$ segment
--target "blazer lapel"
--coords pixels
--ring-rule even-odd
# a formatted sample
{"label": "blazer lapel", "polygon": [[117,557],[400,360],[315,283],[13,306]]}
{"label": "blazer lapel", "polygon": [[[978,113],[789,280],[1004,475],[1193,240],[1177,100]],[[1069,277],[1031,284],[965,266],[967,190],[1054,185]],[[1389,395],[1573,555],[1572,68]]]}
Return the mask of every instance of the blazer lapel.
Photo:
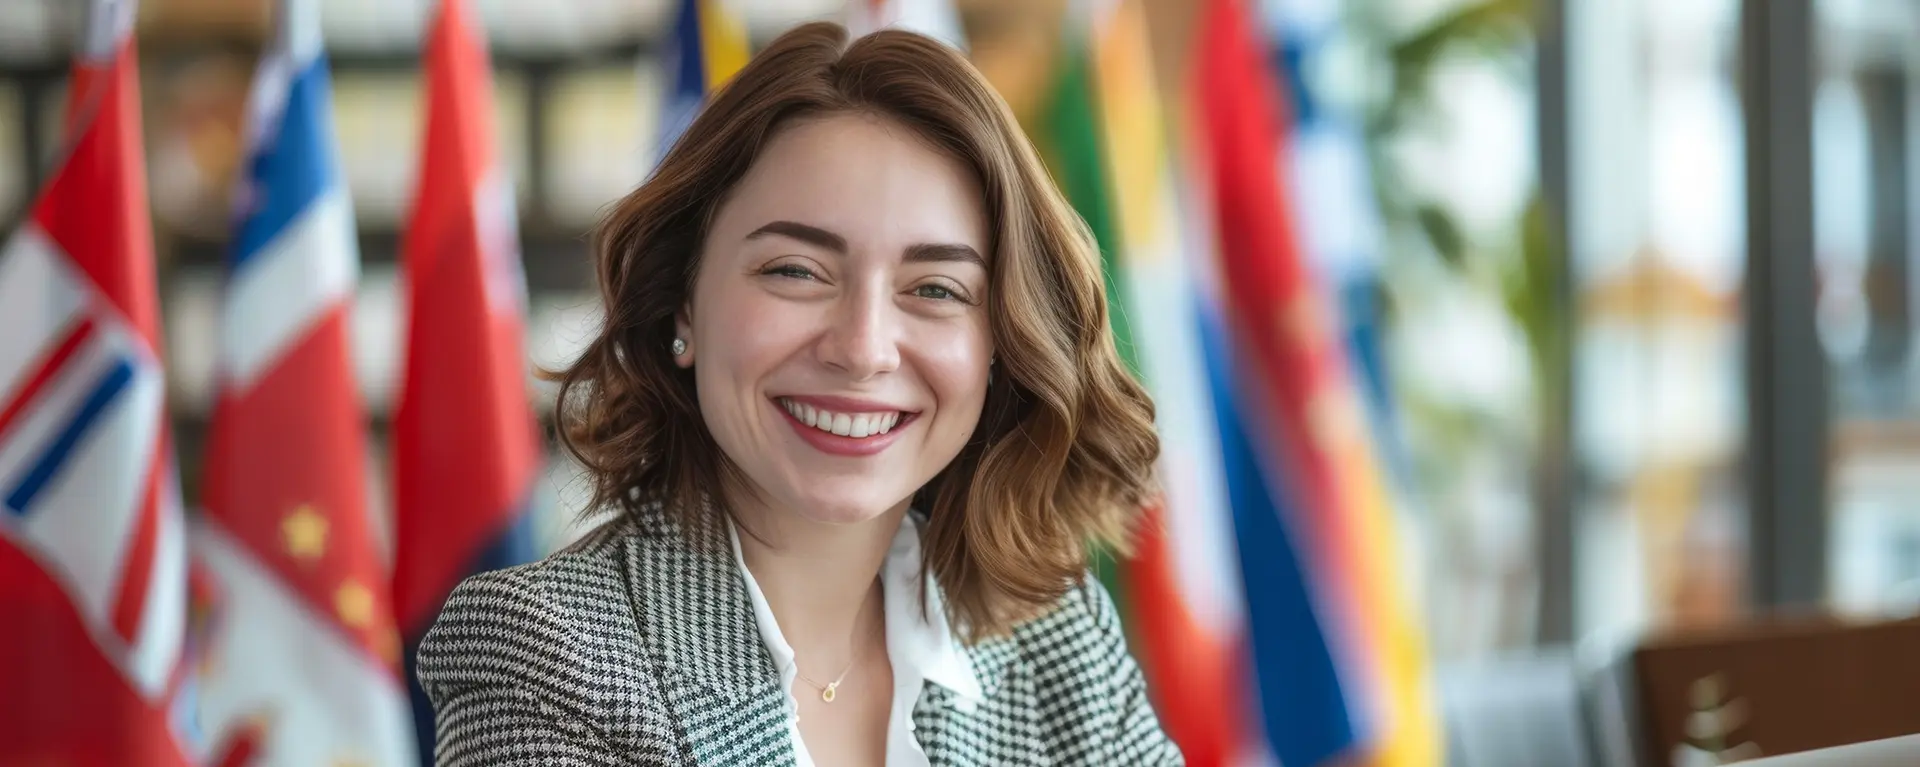
{"label": "blazer lapel", "polygon": [[913,711],[915,735],[934,767],[986,766],[982,760],[987,753],[1017,753],[1035,759],[1041,758],[1042,744],[1032,735],[1046,729],[1033,715],[1038,711],[1024,685],[1032,676],[1011,672],[1020,662],[1015,642],[1009,637],[995,637],[965,648],[983,695],[977,700],[937,684],[925,685]]}
{"label": "blazer lapel", "polygon": [[680,526],[655,507],[640,516],[640,537],[629,550],[627,579],[646,660],[663,686],[662,697],[683,729],[686,750],[700,767],[730,767],[741,764],[791,765],[795,763],[784,700],[774,667],[752,615],[750,602],[725,537],[725,522],[716,509],[695,526]]}

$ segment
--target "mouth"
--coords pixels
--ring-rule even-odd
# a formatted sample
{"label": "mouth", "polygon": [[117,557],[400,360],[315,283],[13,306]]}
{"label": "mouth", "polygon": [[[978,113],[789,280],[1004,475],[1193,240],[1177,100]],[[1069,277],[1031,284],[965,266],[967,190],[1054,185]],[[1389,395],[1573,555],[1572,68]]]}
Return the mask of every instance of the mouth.
{"label": "mouth", "polygon": [[835,410],[791,397],[779,397],[774,401],[799,425],[826,435],[852,439],[868,439],[888,435],[916,417],[918,413],[896,410]]}

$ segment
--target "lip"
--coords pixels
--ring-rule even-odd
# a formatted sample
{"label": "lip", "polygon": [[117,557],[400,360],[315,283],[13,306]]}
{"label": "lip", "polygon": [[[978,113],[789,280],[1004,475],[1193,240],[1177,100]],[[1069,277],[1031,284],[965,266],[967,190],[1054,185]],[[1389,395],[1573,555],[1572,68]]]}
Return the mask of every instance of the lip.
{"label": "lip", "polygon": [[902,412],[902,417],[892,430],[886,433],[860,438],[838,435],[823,431],[798,420],[781,405],[777,398],[767,399],[768,404],[793,430],[800,439],[815,449],[830,455],[846,457],[865,457],[879,454],[892,445],[918,416],[918,412],[876,404],[872,402],[835,397],[787,396],[785,398],[822,408],[847,413]]}

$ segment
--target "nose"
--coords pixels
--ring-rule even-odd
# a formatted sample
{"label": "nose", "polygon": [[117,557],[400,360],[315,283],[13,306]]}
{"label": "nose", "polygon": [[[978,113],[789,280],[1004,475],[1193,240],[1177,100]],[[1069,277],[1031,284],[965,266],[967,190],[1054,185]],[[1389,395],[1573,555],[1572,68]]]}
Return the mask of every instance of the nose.
{"label": "nose", "polygon": [[820,343],[819,354],[824,363],[845,373],[858,382],[898,369],[900,363],[899,346],[900,319],[888,289],[881,285],[868,284],[843,292]]}

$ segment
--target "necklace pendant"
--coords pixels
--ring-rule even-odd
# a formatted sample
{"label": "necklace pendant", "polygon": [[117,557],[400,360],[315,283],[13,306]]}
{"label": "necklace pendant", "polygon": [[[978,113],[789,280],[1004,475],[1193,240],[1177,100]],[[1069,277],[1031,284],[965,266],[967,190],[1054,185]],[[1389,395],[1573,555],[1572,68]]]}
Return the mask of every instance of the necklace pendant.
{"label": "necklace pendant", "polygon": [[838,682],[835,682],[828,685],[822,690],[821,695],[822,700],[827,703],[832,703],[836,697],[836,690]]}

